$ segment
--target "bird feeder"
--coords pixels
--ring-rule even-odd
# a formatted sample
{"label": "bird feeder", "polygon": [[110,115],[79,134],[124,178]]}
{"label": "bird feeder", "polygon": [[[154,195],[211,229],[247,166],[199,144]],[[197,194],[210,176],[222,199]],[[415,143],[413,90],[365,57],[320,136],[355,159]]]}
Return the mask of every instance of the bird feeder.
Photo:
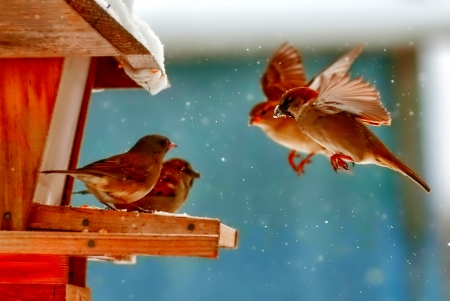
{"label": "bird feeder", "polygon": [[40,176],[39,171],[49,169],[71,169],[76,168],[92,88],[141,88],[118,67],[117,60],[126,62],[136,69],[162,70],[153,55],[130,33],[93,0],[0,0],[0,142],[1,177],[0,182],[0,208],[1,228],[0,237],[0,300],[91,300],[90,291],[86,286],[87,259],[134,262],[135,255],[166,256],[194,256],[216,258],[220,248],[237,248],[237,231],[221,223],[216,219],[167,214],[154,214],[69,207],[73,178]]}

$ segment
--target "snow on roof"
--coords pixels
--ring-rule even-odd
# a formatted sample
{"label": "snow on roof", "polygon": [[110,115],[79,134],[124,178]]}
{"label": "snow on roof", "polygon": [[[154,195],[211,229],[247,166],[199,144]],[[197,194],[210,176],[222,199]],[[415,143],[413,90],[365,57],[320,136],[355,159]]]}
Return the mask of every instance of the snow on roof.
{"label": "snow on roof", "polygon": [[122,62],[125,72],[137,83],[147,90],[153,95],[170,86],[165,70],[164,61],[164,55],[163,46],[159,39],[146,23],[142,22],[133,15],[132,8],[134,0],[95,0],[105,11],[119,23],[143,45],[147,48],[156,60],[161,69],[162,70],[152,69],[135,69],[126,62]]}

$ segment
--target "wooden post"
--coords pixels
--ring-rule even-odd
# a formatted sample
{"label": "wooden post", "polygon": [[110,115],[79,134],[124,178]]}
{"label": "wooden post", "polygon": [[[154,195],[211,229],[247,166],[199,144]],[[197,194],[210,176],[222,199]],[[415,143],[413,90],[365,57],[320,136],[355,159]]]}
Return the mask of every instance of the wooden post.
{"label": "wooden post", "polygon": [[26,230],[28,216],[43,152],[59,85],[63,62],[63,58],[41,58],[27,59],[0,59],[0,153],[0,192],[0,214],[2,230]]}

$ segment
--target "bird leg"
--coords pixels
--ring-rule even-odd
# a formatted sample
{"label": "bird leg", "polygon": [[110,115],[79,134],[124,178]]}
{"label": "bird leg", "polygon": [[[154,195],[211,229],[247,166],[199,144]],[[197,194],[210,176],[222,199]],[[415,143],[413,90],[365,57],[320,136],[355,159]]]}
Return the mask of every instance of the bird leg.
{"label": "bird leg", "polygon": [[[308,156],[303,159],[302,158],[295,150],[293,150],[289,153],[288,157],[288,161],[291,167],[296,171],[299,176],[305,173],[304,168],[305,165],[312,162],[311,161],[310,159],[314,154],[314,152],[309,154]],[[296,164],[294,160],[296,158],[298,158],[302,159],[299,164]]]}
{"label": "bird leg", "polygon": [[295,169],[296,170],[298,175],[300,176],[300,175],[305,173],[304,168],[305,165],[311,163],[310,157],[311,159],[314,155],[314,151],[307,156],[299,163]]}
{"label": "bird leg", "polygon": [[353,166],[354,164],[354,159],[349,156],[348,156],[338,153],[331,156],[330,159],[331,164],[335,172],[337,172],[337,170],[341,168],[347,170],[349,170],[348,164],[344,161],[344,159],[352,162]]}
{"label": "bird leg", "polygon": [[295,158],[301,158],[301,156],[294,150],[293,150],[289,153],[288,157],[288,161],[291,167],[295,170],[297,170],[297,167],[294,161]]}
{"label": "bird leg", "polygon": [[136,208],[137,210],[138,208],[138,211],[146,213],[152,213],[152,211],[145,209],[137,205],[132,203],[130,203],[126,204]]}

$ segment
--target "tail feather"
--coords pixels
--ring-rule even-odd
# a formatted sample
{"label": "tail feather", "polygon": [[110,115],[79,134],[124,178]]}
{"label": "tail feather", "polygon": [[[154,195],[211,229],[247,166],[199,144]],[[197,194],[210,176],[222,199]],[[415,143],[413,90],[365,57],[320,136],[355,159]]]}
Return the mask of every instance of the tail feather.
{"label": "tail feather", "polygon": [[429,186],[412,170],[408,167],[391,153],[386,157],[388,158],[381,158],[383,157],[378,158],[378,161],[382,163],[382,165],[399,172],[408,177],[428,192],[432,191],[431,190]]}
{"label": "tail feather", "polygon": [[86,174],[88,173],[76,170],[45,170],[47,171],[42,171],[39,173],[49,174],[53,173],[66,174],[73,176],[79,174]]}

